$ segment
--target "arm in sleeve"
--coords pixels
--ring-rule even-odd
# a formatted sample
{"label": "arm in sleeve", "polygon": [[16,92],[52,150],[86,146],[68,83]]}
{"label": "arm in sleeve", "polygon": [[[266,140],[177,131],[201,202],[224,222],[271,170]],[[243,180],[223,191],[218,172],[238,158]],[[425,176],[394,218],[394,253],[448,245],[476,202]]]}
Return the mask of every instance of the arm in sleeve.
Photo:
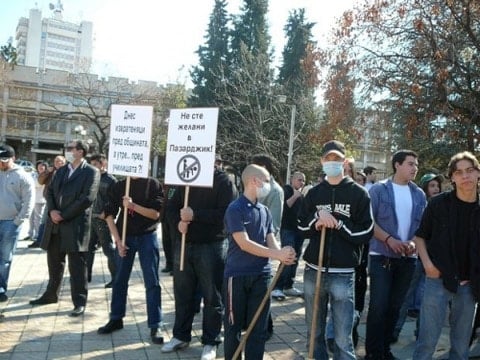
{"label": "arm in sleeve", "polygon": [[317,236],[318,232],[315,228],[315,224],[318,218],[316,202],[314,195],[314,191],[312,188],[307,194],[302,202],[299,212],[298,217],[298,229],[302,231],[305,238],[311,238]]}
{"label": "arm in sleeve", "polygon": [[194,215],[193,221],[208,224],[223,224],[224,217],[226,210],[231,202],[235,199],[236,195],[236,191],[235,187],[225,174],[225,178],[220,181],[214,194],[215,198],[215,207],[211,208],[192,208]]}
{"label": "arm in sleeve", "polygon": [[184,200],[185,188],[183,187],[177,186],[173,195],[168,201],[165,211],[165,215],[170,224],[175,228],[180,221],[180,209],[182,209],[184,204],[183,205]]}
{"label": "arm in sleeve", "polygon": [[363,244],[369,242],[373,234],[374,228],[374,223],[370,199],[366,192],[360,196],[351,203],[353,212],[352,211],[350,218],[342,219],[342,225],[338,230],[341,237],[355,244]]}
{"label": "arm in sleeve", "polygon": [[86,172],[86,176],[84,176],[84,180],[81,185],[81,189],[80,194],[77,199],[61,212],[63,219],[68,220],[74,218],[80,215],[88,208],[92,205],[97,195],[99,187],[100,179],[100,174],[98,170],[90,166],[87,166],[82,170]]}
{"label": "arm in sleeve", "polygon": [[275,192],[275,196],[274,196],[269,208],[270,211],[272,216],[274,232],[276,235],[280,230],[283,211],[283,207],[284,197],[283,190],[274,188],[271,190]]}
{"label": "arm in sleeve", "polygon": [[28,174],[25,176],[19,178],[22,203],[21,209],[15,218],[14,223],[18,226],[22,224],[25,221],[29,219],[33,210],[35,203],[35,187],[33,178]]}

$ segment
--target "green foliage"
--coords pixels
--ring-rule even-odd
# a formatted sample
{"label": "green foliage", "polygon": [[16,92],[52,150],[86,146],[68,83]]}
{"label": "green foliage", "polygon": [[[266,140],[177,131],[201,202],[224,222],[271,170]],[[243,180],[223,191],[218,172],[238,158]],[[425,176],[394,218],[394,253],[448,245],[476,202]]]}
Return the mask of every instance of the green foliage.
{"label": "green foliage", "polygon": [[[294,153],[292,169],[300,169],[308,172],[318,165],[317,147],[312,141],[310,134],[318,129],[319,112],[315,105],[314,93],[318,83],[319,71],[317,66],[318,56],[315,43],[312,39],[311,30],[314,24],[306,21],[304,9],[298,10],[291,13],[285,28],[287,44],[283,52],[284,58],[276,80],[272,64],[272,53],[266,18],[268,7],[268,0],[245,0],[239,15],[226,16],[225,2],[217,0],[210,18],[205,44],[199,47],[199,63],[191,73],[195,87],[189,101],[189,106],[218,106],[220,110],[217,137],[217,150],[226,159],[238,168],[242,168],[251,156],[256,153],[265,153],[275,159],[279,165],[281,179],[285,174],[286,168],[292,106],[296,105]],[[278,95],[286,96],[287,102],[282,104],[279,100]],[[231,25],[227,19],[232,19]]]}
{"label": "green foliage", "polygon": [[199,46],[197,53],[199,57],[199,64],[192,69],[191,74],[192,81],[194,85],[192,95],[189,99],[189,106],[195,107],[196,106],[203,107],[214,106],[218,105],[217,84],[221,79],[219,76],[224,76],[225,72],[228,68],[230,63],[229,44],[228,18],[226,10],[226,0],[215,0],[215,4],[210,19],[204,45]]}
{"label": "green foliage", "polygon": [[231,36],[232,57],[234,62],[242,60],[241,51],[245,50],[251,52],[253,56],[263,55],[269,52],[271,38],[268,32],[268,26],[266,20],[268,9],[268,0],[245,0],[241,9],[241,15],[234,17],[233,22],[233,30]]}
{"label": "green foliage", "polygon": [[10,40],[7,44],[0,47],[0,55],[3,60],[9,64],[13,70],[14,67],[17,63],[17,54],[16,49],[12,44]]}

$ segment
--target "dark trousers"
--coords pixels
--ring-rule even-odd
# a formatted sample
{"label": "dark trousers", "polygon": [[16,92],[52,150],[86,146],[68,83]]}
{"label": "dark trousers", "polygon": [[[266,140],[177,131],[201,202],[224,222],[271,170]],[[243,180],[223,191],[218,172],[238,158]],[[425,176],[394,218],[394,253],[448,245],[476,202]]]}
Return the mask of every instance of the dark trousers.
{"label": "dark trousers", "polygon": [[164,251],[165,259],[165,267],[168,269],[173,269],[173,247],[172,245],[175,238],[175,231],[172,232],[171,225],[166,218],[164,219],[161,225],[162,229],[162,246]]}
{"label": "dark trousers", "polygon": [[[228,360],[232,359],[239,344],[240,340],[241,331],[249,326],[263,299],[268,289],[271,279],[270,274],[261,274],[263,275],[241,276],[228,278],[224,280],[224,291],[226,302],[224,321],[225,337],[224,343],[225,359]],[[259,317],[253,328],[251,333],[246,342],[244,351],[245,359],[250,360],[262,359],[265,349],[265,344],[267,337],[267,328],[268,316],[270,312],[270,300],[268,300],[261,312]]]}
{"label": "dark trousers", "polygon": [[65,268],[65,260],[68,255],[68,266],[70,274],[70,279],[71,295],[72,301],[75,307],[82,306],[86,306],[88,292],[87,275],[87,252],[72,252],[66,253],[60,249],[61,240],[58,234],[52,234],[47,251],[47,260],[49,275],[49,281],[44,296],[53,299],[58,299]]}
{"label": "dark trousers", "polygon": [[390,352],[390,344],[393,338],[393,332],[399,316],[400,309],[403,303],[411,281],[415,267],[416,258],[390,258],[379,255],[370,255],[369,269],[370,279],[370,296],[369,309],[367,317],[366,339],[365,346],[368,359],[382,359],[384,355]]}
{"label": "dark trousers", "polygon": [[223,311],[222,288],[224,265],[226,253],[226,241],[218,241],[210,243],[200,244],[187,243],[185,248],[184,269],[180,272],[180,242],[175,242],[174,273],[175,320],[172,334],[178,339],[184,341],[190,341],[193,321],[195,315],[196,295],[199,287],[204,300],[201,343],[205,345],[218,345],[221,328]]}
{"label": "dark trousers", "polygon": [[92,218],[91,227],[91,235],[87,260],[88,266],[88,281],[91,281],[92,272],[96,249],[100,245],[102,249],[103,253],[107,258],[107,263],[109,271],[110,272],[112,281],[114,280],[116,271],[116,267],[115,248],[112,237],[109,230],[107,223],[103,220],[98,218]]}

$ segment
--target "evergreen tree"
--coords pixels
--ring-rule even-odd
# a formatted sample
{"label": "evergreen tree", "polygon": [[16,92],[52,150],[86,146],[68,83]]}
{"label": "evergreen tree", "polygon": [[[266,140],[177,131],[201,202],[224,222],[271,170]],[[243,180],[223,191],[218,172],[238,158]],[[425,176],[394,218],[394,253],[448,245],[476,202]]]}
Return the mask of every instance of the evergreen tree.
{"label": "evergreen tree", "polygon": [[280,116],[286,124],[278,129],[282,132],[279,137],[289,138],[289,131],[288,122],[292,105],[296,105],[296,115],[295,119],[293,157],[292,168],[308,172],[315,171],[318,164],[318,158],[314,139],[308,135],[314,133],[318,126],[318,111],[315,105],[315,91],[319,84],[319,62],[321,55],[317,48],[317,44],[313,40],[312,29],[315,23],[306,21],[305,8],[291,11],[284,29],[287,41],[282,53],[282,62],[277,79],[278,91],[286,95],[289,106],[283,108],[283,112]]}
{"label": "evergreen tree", "polygon": [[265,152],[272,155],[277,149],[271,143],[279,142],[268,134],[268,130],[274,120],[271,109],[272,103],[272,84],[273,74],[271,67],[270,37],[266,19],[268,8],[268,0],[244,0],[240,15],[234,16],[231,37],[231,48],[232,62],[219,91],[222,98],[223,108],[220,114],[221,118],[218,129],[219,143],[222,153],[236,161],[245,162],[253,152]]}
{"label": "evergreen tree", "polygon": [[[306,22],[305,13],[305,9],[298,9],[290,13],[287,23],[284,29],[287,39],[287,43],[282,52],[283,63],[279,70],[278,83],[282,85],[285,91],[294,98],[306,95],[312,95],[318,83],[318,69],[315,64],[306,64],[306,60],[314,48],[316,48],[316,42],[313,41],[312,28],[316,23]],[[307,68],[312,65],[314,69]]]}
{"label": "evergreen tree", "polygon": [[241,60],[242,58],[241,54],[242,44],[245,46],[245,50],[256,56],[268,54],[271,40],[271,38],[268,32],[268,26],[266,21],[266,17],[268,12],[268,0],[244,0],[244,4],[241,8],[241,15],[234,18],[234,29],[232,35],[232,51],[235,61]]}
{"label": "evergreen tree", "polygon": [[218,86],[218,82],[224,78],[230,62],[229,55],[229,44],[228,15],[226,9],[226,0],[215,0],[214,8],[212,13],[210,19],[204,45],[200,46],[196,53],[199,55],[199,65],[194,67],[191,72],[191,76],[194,87],[192,96],[189,99],[189,106],[218,106],[218,97],[215,90]]}

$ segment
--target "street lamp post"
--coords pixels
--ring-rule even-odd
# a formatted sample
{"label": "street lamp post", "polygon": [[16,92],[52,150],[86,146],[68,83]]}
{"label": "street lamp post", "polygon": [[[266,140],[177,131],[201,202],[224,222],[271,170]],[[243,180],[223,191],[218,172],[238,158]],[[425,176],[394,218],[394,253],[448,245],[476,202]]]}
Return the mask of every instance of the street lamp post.
{"label": "street lamp post", "polygon": [[[295,130],[296,105],[292,103],[291,108],[291,118],[290,123],[289,140],[289,144],[287,156],[288,160],[287,159],[287,164],[286,179],[285,184],[289,184],[290,180],[291,173],[291,169],[293,154],[293,150]],[[286,103],[287,96],[283,95],[277,95],[277,99],[279,103]]]}
{"label": "street lamp post", "polygon": [[290,180],[291,172],[291,167],[293,154],[294,136],[295,128],[296,106],[295,104],[292,104],[291,109],[291,118],[290,125],[289,140],[288,155],[287,153],[288,158],[287,165],[286,179],[285,184],[289,184]]}

